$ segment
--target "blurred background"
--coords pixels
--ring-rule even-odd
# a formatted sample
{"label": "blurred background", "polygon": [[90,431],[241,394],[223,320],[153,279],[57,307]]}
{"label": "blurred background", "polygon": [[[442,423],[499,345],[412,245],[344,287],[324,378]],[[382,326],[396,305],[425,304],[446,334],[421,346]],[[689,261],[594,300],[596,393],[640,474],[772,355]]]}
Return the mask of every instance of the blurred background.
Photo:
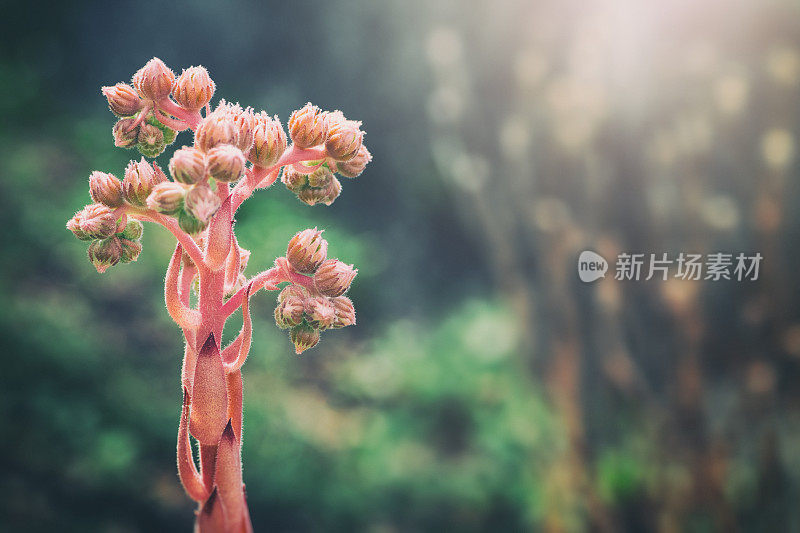
{"label": "blurred background", "polygon": [[[270,265],[296,230],[325,227],[331,253],[361,269],[351,292],[358,312],[358,327],[326,333],[320,345],[298,358],[272,318],[274,292],[254,297],[255,339],[245,371],[244,465],[249,504],[256,531],[732,531],[800,531],[800,266],[797,144],[800,95],[800,14],[796,2],[723,0],[527,0],[423,0],[163,3],[145,0],[135,3],[66,2],[38,5],[4,2],[0,30],[0,358],[0,529],[4,531],[188,531],[193,507],[177,481],[174,449],[181,394],[179,379],[182,339],[163,308],[162,276],[174,243],[167,231],[148,225],[140,261],[97,275],[64,223],[87,202],[87,177],[94,168],[121,175],[133,153],[113,147],[110,114],[98,88],[125,80],[154,55],[176,70],[203,63],[217,83],[217,96],[286,117],[307,101],[363,121],[374,161],[331,207],[305,207],[280,185],[256,195],[239,213],[239,242],[251,251],[250,274]],[[611,260],[619,253],[761,253],[764,257],[758,281],[615,281],[612,275],[588,285],[576,276],[577,255],[589,248]],[[191,144],[187,132],[173,145]],[[157,159],[165,168],[171,149]]]}

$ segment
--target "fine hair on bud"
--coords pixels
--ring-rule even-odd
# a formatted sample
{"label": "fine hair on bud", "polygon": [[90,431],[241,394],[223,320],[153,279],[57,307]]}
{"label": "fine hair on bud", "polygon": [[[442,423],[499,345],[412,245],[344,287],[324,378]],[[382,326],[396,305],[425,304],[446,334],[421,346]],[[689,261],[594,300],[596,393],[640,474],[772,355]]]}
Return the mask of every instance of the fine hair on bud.
{"label": "fine hair on bud", "polygon": [[308,179],[306,175],[299,172],[292,167],[284,167],[281,176],[281,182],[292,192],[296,193],[308,186]]}
{"label": "fine hair on bud", "polygon": [[338,173],[345,177],[352,178],[358,177],[366,167],[368,163],[372,161],[372,156],[366,146],[362,144],[360,147],[358,152],[355,157],[345,162],[337,162],[336,169]]}
{"label": "fine hair on bud", "polygon": [[123,83],[119,83],[113,86],[102,87],[101,92],[107,99],[110,111],[120,117],[129,117],[141,110],[142,106],[141,98],[135,89],[129,85]]}
{"label": "fine hair on bud", "polygon": [[313,273],[326,259],[328,243],[322,236],[322,232],[314,228],[312,229],[307,229],[297,233],[289,242],[286,256],[293,269],[300,273],[307,274]]}
{"label": "fine hair on bud", "polygon": [[282,126],[278,118],[271,118],[266,112],[262,111],[255,115],[255,126],[253,132],[253,143],[248,153],[248,160],[254,164],[264,167],[269,167],[277,163],[287,148],[287,138]]}
{"label": "fine hair on bud", "polygon": [[184,202],[185,210],[195,218],[206,224],[220,207],[221,201],[217,195],[207,184],[196,184],[189,189]]}
{"label": "fine hair on bud", "polygon": [[143,158],[139,161],[131,161],[126,168],[124,178],[122,184],[122,190],[125,201],[137,207],[145,207],[147,199],[155,186],[159,183],[167,180],[162,172],[156,172],[156,167],[152,166]]}
{"label": "fine hair on bud", "polygon": [[204,153],[197,148],[184,146],[173,154],[168,166],[169,173],[175,181],[186,184],[194,184],[203,181],[206,175],[206,158]]}
{"label": "fine hair on bud", "polygon": [[195,146],[204,152],[207,152],[216,146],[223,144],[234,144],[236,137],[234,127],[232,122],[224,111],[220,110],[216,110],[203,119],[199,124],[195,134]]}
{"label": "fine hair on bud", "polygon": [[336,312],[334,307],[328,298],[320,296],[316,297],[307,298],[304,303],[304,316],[309,325],[322,331],[331,326],[335,320]]}
{"label": "fine hair on bud", "polygon": [[222,182],[231,182],[239,179],[244,172],[246,160],[242,151],[236,146],[226,144],[214,147],[207,153],[207,166],[210,176],[216,180]]}
{"label": "fine hair on bud", "polygon": [[154,101],[160,100],[170,95],[175,79],[174,72],[165,65],[163,61],[154,57],[135,73],[132,80],[135,88],[142,97]]}
{"label": "fine hair on bud", "polygon": [[331,298],[330,300],[335,309],[336,316],[331,328],[341,328],[356,324],[356,316],[354,306],[351,300],[345,296],[337,296],[339,297]]}
{"label": "fine hair on bud", "polygon": [[80,230],[85,234],[96,239],[100,239],[112,236],[116,233],[117,225],[117,218],[114,214],[113,210],[107,206],[97,203],[86,206],[79,215],[80,221]]}
{"label": "fine hair on bud", "polygon": [[121,247],[121,251],[120,262],[125,263],[136,261],[142,250],[142,246],[140,242],[134,240],[130,240],[120,237],[119,240]]}
{"label": "fine hair on bud", "polygon": [[178,105],[186,109],[193,110],[199,110],[209,103],[215,91],[216,87],[207,70],[201,66],[194,66],[185,69],[177,79],[172,90],[172,95]]}
{"label": "fine hair on bud", "polygon": [[103,204],[110,207],[117,207],[121,206],[123,202],[122,187],[120,180],[111,174],[98,171],[94,171],[90,176],[89,181],[89,189],[91,198],[94,202]]}
{"label": "fine hair on bud", "polygon": [[361,123],[356,121],[347,120],[339,110],[329,114],[328,136],[325,142],[326,151],[331,158],[337,161],[348,161],[356,156],[362,144],[364,134],[360,129]]}
{"label": "fine hair on bud", "polygon": [[320,293],[326,296],[333,297],[341,296],[348,290],[358,271],[352,265],[348,265],[337,259],[328,259],[319,266],[314,275],[314,286]]}
{"label": "fine hair on bud", "polygon": [[104,273],[108,268],[117,264],[122,259],[122,246],[119,239],[116,236],[100,240],[95,240],[89,245],[88,254],[90,261],[99,273]]}
{"label": "fine hair on bud", "polygon": [[296,354],[300,355],[302,352],[315,346],[319,341],[320,336],[319,331],[303,321],[303,322],[291,328],[290,333],[290,338],[295,347]]}
{"label": "fine hair on bud", "polygon": [[299,148],[308,148],[323,144],[325,142],[328,132],[328,119],[327,114],[321,112],[319,108],[308,102],[304,107],[292,113],[288,122],[289,133],[293,143]]}
{"label": "fine hair on bud", "polygon": [[155,185],[147,199],[146,204],[148,208],[164,214],[174,214],[182,209],[186,195],[186,186],[178,183],[167,181]]}
{"label": "fine hair on bud", "polygon": [[135,125],[136,119],[132,118],[123,118],[116,122],[112,129],[112,133],[115,146],[122,148],[132,148],[138,142],[139,126]]}
{"label": "fine hair on bud", "polygon": [[120,236],[125,239],[135,241],[141,239],[143,232],[143,225],[139,220],[129,219],[123,231]]}

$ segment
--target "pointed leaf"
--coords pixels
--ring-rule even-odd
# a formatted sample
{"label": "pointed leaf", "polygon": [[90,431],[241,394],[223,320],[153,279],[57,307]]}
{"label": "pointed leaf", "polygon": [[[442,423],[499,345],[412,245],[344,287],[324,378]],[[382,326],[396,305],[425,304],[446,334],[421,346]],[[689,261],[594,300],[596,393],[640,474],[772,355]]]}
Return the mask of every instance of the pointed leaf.
{"label": "pointed leaf", "polygon": [[192,395],[192,404],[189,431],[202,445],[216,445],[227,422],[227,390],[225,380],[225,374],[221,357],[216,341],[212,332],[199,352],[195,368]]}
{"label": "pointed leaf", "polygon": [[178,433],[177,450],[177,458],[179,477],[188,495],[193,499],[197,501],[203,501],[208,497],[208,493],[195,464],[192,453],[188,430],[189,418],[190,399],[188,390],[184,386],[183,391],[183,403]]}
{"label": "pointed leaf", "polygon": [[231,204],[231,196],[228,196],[223,202],[220,208],[214,216],[209,226],[208,235],[208,243],[206,253],[205,261],[208,267],[213,271],[219,270],[224,264],[231,246],[233,231],[233,212]]}
{"label": "pointed leaf", "polygon": [[230,249],[226,260],[225,273],[225,285],[226,291],[232,290],[235,285],[241,270],[241,257],[237,241],[235,235],[232,236]]}
{"label": "pointed leaf", "polygon": [[224,509],[221,504],[216,486],[198,513],[195,531],[199,533],[226,533]]}
{"label": "pointed leaf", "polygon": [[186,306],[181,300],[179,292],[179,277],[182,253],[182,247],[178,243],[168,266],[165,282],[165,302],[168,312],[177,325],[185,329],[192,329],[196,327],[200,324],[201,318],[200,312]]}
{"label": "pointed leaf", "polygon": [[[249,284],[245,292],[242,305],[243,323],[242,329],[236,339],[225,349],[223,357],[227,373],[238,371],[243,365],[249,353],[252,340],[252,320],[250,312],[250,294],[253,284]],[[235,352],[235,360],[233,357]],[[233,351],[234,347],[236,351]]]}
{"label": "pointed leaf", "polygon": [[241,531],[241,522],[244,505],[244,496],[242,478],[240,447],[233,430],[230,419],[224,431],[218,448],[216,466],[215,481],[220,499],[229,522],[234,522],[238,516],[238,523],[228,523],[228,528],[233,531]]}
{"label": "pointed leaf", "polygon": [[226,384],[228,392],[228,416],[231,422],[236,438],[241,446],[242,438],[243,399],[243,383],[241,370],[237,370],[226,375]]}

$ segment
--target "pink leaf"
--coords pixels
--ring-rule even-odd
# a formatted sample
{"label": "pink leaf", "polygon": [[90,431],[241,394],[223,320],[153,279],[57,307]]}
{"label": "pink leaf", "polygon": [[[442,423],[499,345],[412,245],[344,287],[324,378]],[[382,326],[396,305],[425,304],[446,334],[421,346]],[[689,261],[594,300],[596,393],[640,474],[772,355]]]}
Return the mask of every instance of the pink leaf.
{"label": "pink leaf", "polygon": [[178,433],[177,450],[177,459],[179,475],[181,481],[188,495],[193,499],[197,501],[203,501],[208,497],[208,493],[193,459],[188,430],[189,417],[190,399],[188,390],[184,386],[183,391],[183,403]]}
{"label": "pink leaf", "polygon": [[[219,444],[217,455],[215,481],[219,496],[229,523],[227,524],[230,531],[241,531],[242,523],[244,504],[244,496],[242,479],[241,456],[240,447],[235,435],[230,421],[228,421]],[[238,523],[234,523],[234,517],[238,517]]]}
{"label": "pink leaf", "polygon": [[198,513],[195,531],[201,533],[227,533],[225,526],[225,517],[223,508],[216,488],[214,489]]}
{"label": "pink leaf", "polygon": [[212,219],[208,232],[208,243],[205,261],[209,268],[213,271],[219,270],[224,264],[231,247],[232,237],[233,232],[232,225],[232,217],[233,213],[232,209],[230,196],[228,196]]}
{"label": "pink leaf", "polygon": [[200,324],[201,318],[199,311],[187,307],[180,298],[179,289],[179,277],[182,253],[182,247],[178,243],[168,266],[165,282],[165,302],[168,312],[177,325],[185,329],[191,329],[195,328]]}
{"label": "pink leaf", "polygon": [[[249,284],[245,292],[242,304],[243,324],[242,329],[236,339],[225,349],[223,357],[226,372],[230,373],[239,370],[243,365],[249,353],[252,339],[252,321],[250,311],[250,294],[253,284]],[[234,354],[236,354],[233,360]]]}
{"label": "pink leaf", "polygon": [[191,433],[202,445],[217,445],[227,422],[227,392],[224,369],[220,353],[212,332],[208,337],[199,353],[195,367],[192,395],[192,405],[189,429]]}

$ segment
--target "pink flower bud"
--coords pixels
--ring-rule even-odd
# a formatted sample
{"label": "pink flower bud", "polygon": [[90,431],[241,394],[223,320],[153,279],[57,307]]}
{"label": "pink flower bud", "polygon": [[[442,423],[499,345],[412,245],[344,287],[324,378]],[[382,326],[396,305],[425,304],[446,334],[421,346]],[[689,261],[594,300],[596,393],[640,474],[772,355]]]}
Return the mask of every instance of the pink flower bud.
{"label": "pink flower bud", "polygon": [[236,134],[233,123],[224,112],[215,111],[203,119],[200,123],[195,133],[195,146],[206,153],[212,148],[221,144],[231,144],[235,142]]}
{"label": "pink flower bud", "polygon": [[305,322],[293,327],[290,332],[290,338],[294,345],[296,354],[300,354],[306,350],[315,346],[319,341],[319,331],[313,328]]}
{"label": "pink flower bud", "polygon": [[279,294],[277,300],[280,303],[288,299],[292,298],[298,300],[302,303],[308,296],[308,291],[300,285],[292,284],[285,287]]}
{"label": "pink flower bud", "polygon": [[191,110],[198,110],[205,106],[211,99],[215,91],[215,84],[204,67],[200,66],[193,66],[183,71],[176,81],[172,91],[173,98],[181,107]]}
{"label": "pink flower bud", "polygon": [[128,117],[133,115],[139,111],[142,107],[142,101],[134,88],[127,84],[119,83],[113,86],[102,87],[101,92],[107,98],[110,110],[116,115],[122,117]]}
{"label": "pink flower bud", "polygon": [[245,157],[241,150],[235,146],[226,144],[215,147],[208,151],[207,164],[209,173],[215,180],[223,182],[230,182],[239,179],[245,170]]}
{"label": "pink flower bud", "polygon": [[185,210],[205,225],[217,211],[220,207],[221,201],[215,192],[206,184],[198,184],[191,187],[185,198]]}
{"label": "pink flower bud", "polygon": [[307,176],[295,170],[291,167],[284,167],[281,177],[282,183],[291,191],[297,193],[308,186],[308,181]]}
{"label": "pink flower bud", "polygon": [[178,183],[168,181],[156,184],[147,199],[146,204],[148,208],[161,213],[170,214],[175,214],[183,207],[184,199],[187,194],[185,185]]}
{"label": "pink flower bud", "polygon": [[111,208],[101,204],[95,203],[86,206],[79,215],[80,221],[80,230],[87,235],[96,239],[101,239],[109,237],[115,234],[117,229],[117,218]]}
{"label": "pink flower bud", "polygon": [[122,184],[123,195],[126,201],[134,206],[145,207],[147,199],[155,186],[166,179],[161,172],[157,173],[154,166],[151,166],[143,157],[139,162],[131,161],[126,168],[125,175]]}
{"label": "pink flower bud", "polygon": [[134,240],[130,240],[122,238],[118,238],[121,246],[121,252],[120,261],[123,263],[129,263],[137,260],[142,250],[142,246],[140,242]]}
{"label": "pink flower bud", "polygon": [[303,300],[295,298],[288,298],[281,302],[277,305],[274,314],[276,322],[279,328],[284,329],[300,324],[303,318],[304,308]]}
{"label": "pink flower bud", "polygon": [[248,154],[248,158],[253,164],[265,167],[269,167],[275,165],[287,148],[287,140],[286,135],[280,122],[276,117],[273,119],[263,111],[255,116],[256,120],[253,139],[253,144]]}
{"label": "pink flower bud", "polygon": [[326,258],[328,242],[322,238],[322,232],[315,228],[304,230],[296,234],[290,241],[288,247],[286,256],[293,269],[300,273],[307,274],[313,273],[323,262]]}
{"label": "pink flower bud", "polygon": [[336,259],[328,259],[321,264],[314,274],[314,284],[317,290],[325,296],[334,297],[340,296],[347,291],[358,271],[352,265],[348,265]]}
{"label": "pink flower bud", "polygon": [[372,157],[366,146],[362,144],[356,156],[348,161],[344,162],[338,162],[336,166],[337,172],[343,176],[350,178],[354,178],[360,175],[368,164],[372,159]]}
{"label": "pink flower bud", "polygon": [[117,264],[120,260],[122,256],[122,246],[118,237],[112,237],[106,239],[93,241],[88,248],[88,256],[90,261],[99,273],[104,273],[108,268]]}
{"label": "pink flower bud", "polygon": [[101,203],[110,207],[117,207],[123,204],[122,187],[120,180],[111,174],[98,171],[94,171],[90,176],[89,185],[90,196],[94,202]]}
{"label": "pink flower bud", "polygon": [[329,183],[324,189],[324,195],[320,201],[326,205],[331,205],[335,200],[340,195],[342,188],[341,184],[337,178],[333,177]]}
{"label": "pink flower bud", "polygon": [[195,217],[184,209],[178,214],[178,222],[181,229],[190,235],[199,233],[205,229],[207,223]]}
{"label": "pink flower bud", "polygon": [[321,112],[319,108],[308,102],[304,107],[293,112],[288,122],[288,127],[291,139],[296,146],[300,148],[308,148],[319,145],[325,142],[327,135],[328,126],[327,122],[328,118],[326,114]]}
{"label": "pink flower bud", "polygon": [[130,148],[138,142],[139,128],[138,126],[132,127],[135,122],[135,118],[124,118],[116,122],[112,130],[115,146],[122,148]]}
{"label": "pink flower bud", "polygon": [[143,227],[142,223],[137,220],[132,219],[127,222],[125,227],[120,236],[120,237],[129,240],[136,241],[142,238],[143,232]]}
{"label": "pink flower bud", "polygon": [[331,158],[340,161],[348,161],[356,156],[362,145],[363,137],[364,133],[359,129],[362,123],[345,119],[341,112],[334,112],[329,118],[328,136],[325,142],[326,151]]}
{"label": "pink flower bud", "polygon": [[306,320],[311,327],[321,330],[326,329],[332,325],[336,316],[336,312],[334,307],[326,297],[313,297],[305,300],[304,305],[304,313]]}
{"label": "pink flower bud", "polygon": [[135,88],[142,97],[150,100],[157,101],[167,97],[171,93],[175,77],[174,72],[167,67],[160,59],[154,57],[143,67],[135,73],[132,80]]}
{"label": "pink flower bud", "polygon": [[138,142],[137,147],[142,154],[151,158],[155,157],[164,151],[166,144],[164,137],[164,132],[158,127],[148,123],[144,123],[139,128],[139,133],[137,138]]}
{"label": "pink flower bud", "polygon": [[236,139],[235,144],[239,149],[245,153],[249,152],[254,142],[254,133],[256,122],[256,118],[251,107],[242,110],[240,106],[236,105],[230,107],[229,114],[234,124],[234,128],[236,133]]}
{"label": "pink flower bud", "polygon": [[312,206],[320,203],[324,203],[327,197],[327,193],[326,189],[320,188],[305,187],[298,192],[297,195],[300,200],[308,205]]}
{"label": "pink flower bud", "polygon": [[339,296],[330,300],[336,311],[336,317],[331,327],[332,328],[340,328],[356,324],[356,316],[354,306],[351,300],[345,296]]}
{"label": "pink flower bud", "polygon": [[81,227],[83,219],[84,213],[87,209],[85,208],[78,212],[68,221],[66,225],[67,229],[71,231],[79,240],[91,240],[92,236],[85,232]]}
{"label": "pink flower bud", "polygon": [[326,166],[324,165],[307,175],[308,185],[312,187],[323,188],[327,186],[334,177],[332,171]]}
{"label": "pink flower bud", "polygon": [[195,184],[205,179],[206,167],[206,161],[204,153],[196,148],[185,146],[175,152],[170,160],[168,168],[171,175],[176,182],[188,184]]}

